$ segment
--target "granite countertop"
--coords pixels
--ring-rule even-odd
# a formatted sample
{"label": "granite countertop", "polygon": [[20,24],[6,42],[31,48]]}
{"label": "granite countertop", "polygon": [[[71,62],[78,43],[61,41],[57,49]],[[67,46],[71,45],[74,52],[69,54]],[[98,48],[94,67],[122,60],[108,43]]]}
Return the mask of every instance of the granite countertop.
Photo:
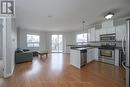
{"label": "granite countertop", "polygon": [[81,47],[83,48],[73,48],[71,49],[82,51],[83,50],[92,49],[92,47],[83,47],[85,48]]}
{"label": "granite countertop", "polygon": [[115,41],[110,43],[115,43],[117,45],[113,46],[109,46],[105,47],[101,46],[102,43],[106,43],[107,42],[95,41],[90,41],[92,42],[88,42],[84,44],[79,45],[75,44],[71,45],[66,45],[71,47],[71,49],[78,48],[80,48],[82,51],[82,49],[91,48],[104,48],[107,49],[105,48],[112,49],[122,49],[122,41]]}
{"label": "granite countertop", "polygon": [[[71,49],[83,50],[85,49],[98,48],[104,48],[100,45],[93,45],[87,44],[89,45],[66,45],[69,46],[71,47]],[[122,47],[120,46],[115,46],[111,47],[106,47],[109,49],[122,49]]]}

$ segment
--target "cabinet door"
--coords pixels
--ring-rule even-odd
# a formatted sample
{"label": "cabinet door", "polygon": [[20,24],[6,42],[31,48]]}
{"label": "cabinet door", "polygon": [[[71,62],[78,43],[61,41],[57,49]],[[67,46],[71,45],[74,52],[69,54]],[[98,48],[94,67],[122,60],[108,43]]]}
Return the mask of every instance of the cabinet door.
{"label": "cabinet door", "polygon": [[98,48],[93,48],[91,49],[87,49],[87,63],[89,63],[94,60],[98,60]]}
{"label": "cabinet door", "polygon": [[93,60],[92,53],[92,49],[87,49],[87,63],[89,63]]}
{"label": "cabinet door", "polygon": [[106,30],[106,34],[110,34],[115,33],[115,27],[112,27],[104,29]]}
{"label": "cabinet door", "polygon": [[91,41],[91,37],[90,39],[91,33],[91,29],[88,29],[88,41]]}
{"label": "cabinet door", "polygon": [[98,48],[94,48],[93,51],[94,56],[93,54],[93,56],[94,60],[98,60]]}
{"label": "cabinet door", "polygon": [[92,28],[91,31],[91,36],[90,34],[91,41],[95,41],[95,28]]}
{"label": "cabinet door", "polygon": [[72,50],[71,48],[70,53],[70,64],[78,68],[80,68],[81,61],[80,60],[80,51],[76,50]]}
{"label": "cabinet door", "polygon": [[116,39],[117,41],[121,41],[125,36],[126,38],[126,25],[125,24],[123,25],[117,26],[116,29]]}
{"label": "cabinet door", "polygon": [[96,30],[95,31],[95,36],[96,34],[95,39],[96,41],[100,41],[100,30],[102,29],[98,29]]}
{"label": "cabinet door", "polygon": [[100,34],[106,34],[106,30],[107,29],[103,28],[100,30]]}

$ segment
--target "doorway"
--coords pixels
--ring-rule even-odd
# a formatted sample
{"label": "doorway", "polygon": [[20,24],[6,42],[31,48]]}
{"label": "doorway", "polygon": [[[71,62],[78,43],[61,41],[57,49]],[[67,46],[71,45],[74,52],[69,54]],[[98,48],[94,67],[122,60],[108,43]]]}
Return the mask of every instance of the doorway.
{"label": "doorway", "polygon": [[63,35],[59,34],[60,35],[53,35],[51,36],[52,44],[52,52],[63,52]]}

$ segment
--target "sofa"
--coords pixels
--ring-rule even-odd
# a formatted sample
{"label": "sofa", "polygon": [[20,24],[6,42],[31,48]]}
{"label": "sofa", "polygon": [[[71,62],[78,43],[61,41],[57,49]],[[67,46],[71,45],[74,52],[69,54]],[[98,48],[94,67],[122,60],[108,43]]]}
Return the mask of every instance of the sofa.
{"label": "sofa", "polygon": [[31,62],[33,59],[33,53],[30,51],[26,49],[24,49],[18,48],[15,52],[15,63],[20,63],[27,62]]}

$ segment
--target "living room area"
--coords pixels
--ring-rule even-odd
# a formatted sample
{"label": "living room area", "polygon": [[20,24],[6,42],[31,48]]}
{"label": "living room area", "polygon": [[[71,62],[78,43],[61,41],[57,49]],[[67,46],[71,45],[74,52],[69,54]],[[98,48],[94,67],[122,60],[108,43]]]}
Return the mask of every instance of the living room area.
{"label": "living room area", "polygon": [[[72,44],[74,40],[73,39],[71,36],[72,32],[52,32],[44,31],[34,30],[22,29],[18,28],[17,33],[17,48],[15,52],[15,57],[16,55],[15,61],[16,63],[20,63],[20,56],[21,57],[25,58],[25,60],[21,60],[21,62],[27,61],[31,61],[33,58],[31,57],[37,57],[35,56],[42,58],[42,56],[48,57],[47,55],[50,53],[69,53],[70,51],[70,47],[66,45],[71,44]],[[18,60],[19,62],[17,62]]]}

